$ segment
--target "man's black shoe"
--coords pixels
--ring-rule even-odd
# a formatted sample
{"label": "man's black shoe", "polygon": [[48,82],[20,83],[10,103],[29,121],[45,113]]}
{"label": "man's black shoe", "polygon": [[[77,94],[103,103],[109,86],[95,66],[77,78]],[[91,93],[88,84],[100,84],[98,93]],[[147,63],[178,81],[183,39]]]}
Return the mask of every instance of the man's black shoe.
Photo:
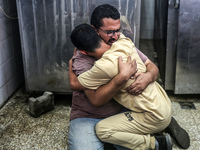
{"label": "man's black shoe", "polygon": [[[172,143],[171,138],[169,134],[165,134],[167,135],[155,136],[155,138],[159,145],[159,150],[172,150]],[[157,147],[156,148],[157,150]]]}
{"label": "man's black shoe", "polygon": [[170,134],[170,135],[181,148],[185,149],[189,148],[190,144],[190,139],[188,134],[184,129],[180,127],[176,120],[172,117],[172,119],[169,125],[165,130],[166,132]]}

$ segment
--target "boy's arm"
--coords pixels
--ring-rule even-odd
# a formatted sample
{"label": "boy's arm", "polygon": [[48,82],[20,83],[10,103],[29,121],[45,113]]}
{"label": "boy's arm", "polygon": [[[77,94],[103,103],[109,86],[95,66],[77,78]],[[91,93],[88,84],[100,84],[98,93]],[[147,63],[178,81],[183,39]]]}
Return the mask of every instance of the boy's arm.
{"label": "boy's arm", "polygon": [[109,101],[123,86],[128,80],[132,76],[137,72],[137,65],[135,60],[131,61],[131,57],[129,56],[126,64],[122,62],[122,57],[119,57],[118,60],[119,74],[115,77],[109,82],[106,84],[101,86],[96,90],[88,90],[90,89],[85,90],[84,89],[85,93],[92,104],[96,106],[100,106],[103,105]]}

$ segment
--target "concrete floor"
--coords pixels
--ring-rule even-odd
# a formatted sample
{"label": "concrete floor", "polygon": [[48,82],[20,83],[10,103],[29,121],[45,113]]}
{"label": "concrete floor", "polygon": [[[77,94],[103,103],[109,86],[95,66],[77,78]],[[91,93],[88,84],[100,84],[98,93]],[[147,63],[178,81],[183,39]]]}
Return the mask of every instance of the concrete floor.
{"label": "concrete floor", "polygon": [[[29,111],[28,98],[32,96],[26,92],[23,85],[8,101],[0,110],[0,150],[69,150],[68,141],[67,143],[68,132],[69,118],[71,107],[71,96],[61,95],[55,95],[55,109],[51,111],[45,113],[38,118],[34,118],[29,115]],[[169,91],[168,94],[172,102],[173,110],[173,116],[182,127],[189,133],[191,141],[191,145],[187,150],[200,150],[200,122],[199,124],[200,116],[200,95],[175,95]],[[192,102],[196,108],[189,107],[189,109],[182,109],[179,102]],[[148,56],[154,59],[154,54],[152,51]],[[173,146],[173,150],[179,150],[175,143]],[[152,45],[147,45],[148,47]],[[189,104],[185,103],[183,104]]]}
{"label": "concrete floor", "polygon": [[68,150],[68,142],[67,144],[68,132],[69,118],[71,107],[71,96],[54,96],[55,105],[55,109],[44,114],[37,118],[30,117],[29,111],[28,98],[33,96],[26,93],[23,87],[18,90],[0,110],[0,150],[64,150]]}
{"label": "concrete floor", "polygon": [[[69,150],[68,141],[67,143],[69,119],[71,102],[71,96],[55,96],[55,109],[51,111],[45,113],[38,118],[34,118],[29,115],[28,99],[30,96],[25,91],[23,87],[18,90],[0,110],[0,150]],[[200,118],[200,95],[174,95],[171,93],[167,93],[172,101],[173,111],[173,116],[183,128],[187,130],[190,136],[191,141],[191,145],[188,150],[200,150],[200,126],[199,122]],[[196,109],[181,109],[179,102],[194,102]],[[174,143],[173,150],[180,150]]]}

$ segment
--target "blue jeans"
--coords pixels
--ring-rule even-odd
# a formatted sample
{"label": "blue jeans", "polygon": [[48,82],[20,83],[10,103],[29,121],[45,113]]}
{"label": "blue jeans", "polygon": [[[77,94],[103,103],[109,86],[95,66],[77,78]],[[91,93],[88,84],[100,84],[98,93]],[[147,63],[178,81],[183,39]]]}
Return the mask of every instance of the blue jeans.
{"label": "blue jeans", "polygon": [[[89,118],[76,118],[70,122],[69,131],[69,138],[70,150],[104,150],[104,143],[100,141],[96,135],[95,128],[96,124],[103,119]],[[116,150],[127,150],[129,149],[119,146],[114,146],[118,149]]]}

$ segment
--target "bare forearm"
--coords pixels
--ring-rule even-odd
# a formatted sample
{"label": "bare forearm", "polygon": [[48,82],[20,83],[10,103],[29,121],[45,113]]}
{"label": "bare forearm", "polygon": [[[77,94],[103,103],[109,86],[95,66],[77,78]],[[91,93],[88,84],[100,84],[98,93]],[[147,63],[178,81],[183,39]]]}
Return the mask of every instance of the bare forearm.
{"label": "bare forearm", "polygon": [[148,59],[147,59],[145,63],[147,69],[145,73],[138,72],[136,75],[136,79],[135,82],[130,85],[127,89],[128,93],[132,94],[133,95],[138,95],[142,93],[146,88],[149,84],[157,80],[157,78],[159,71],[156,65]]}
{"label": "bare forearm", "polygon": [[149,79],[149,83],[151,83],[157,80],[158,75],[159,71],[158,67],[151,61],[148,59],[145,63],[147,70],[146,69],[146,74],[147,74]]}

